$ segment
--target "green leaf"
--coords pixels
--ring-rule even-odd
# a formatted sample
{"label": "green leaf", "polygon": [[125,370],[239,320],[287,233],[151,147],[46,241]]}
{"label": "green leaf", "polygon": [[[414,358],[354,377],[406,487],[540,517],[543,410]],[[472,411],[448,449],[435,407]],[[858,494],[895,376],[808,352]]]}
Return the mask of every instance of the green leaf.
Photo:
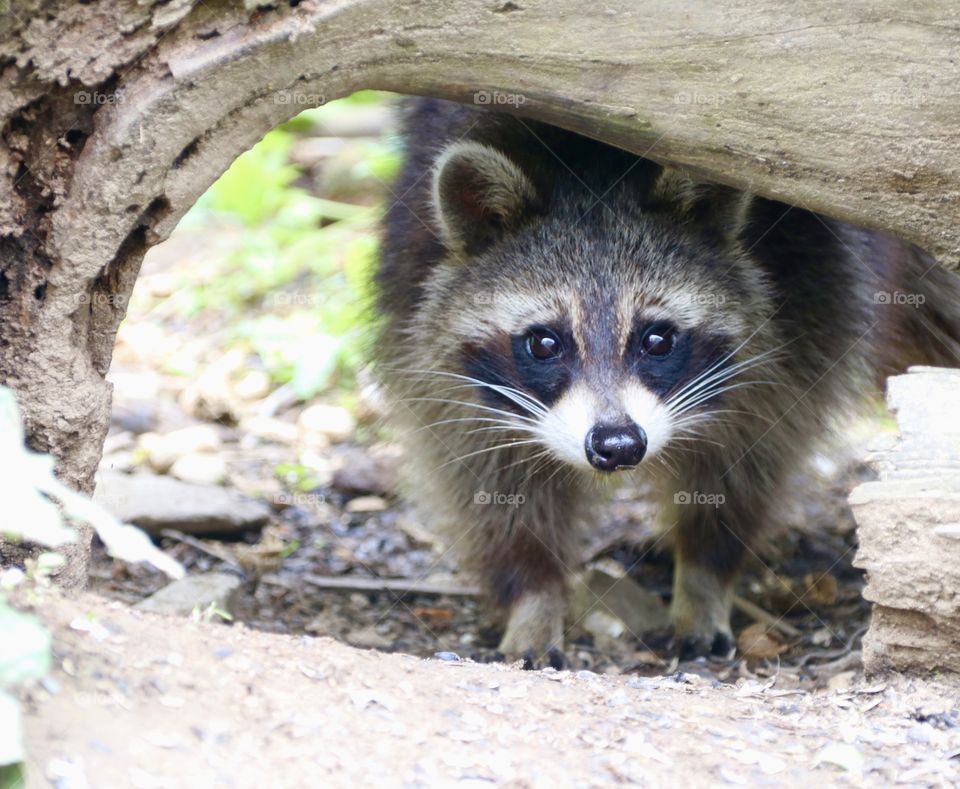
{"label": "green leaf", "polygon": [[20,683],[25,680],[44,676],[50,668],[50,636],[47,630],[36,620],[11,608],[6,602],[0,600],[0,682],[0,687],[8,687]]}

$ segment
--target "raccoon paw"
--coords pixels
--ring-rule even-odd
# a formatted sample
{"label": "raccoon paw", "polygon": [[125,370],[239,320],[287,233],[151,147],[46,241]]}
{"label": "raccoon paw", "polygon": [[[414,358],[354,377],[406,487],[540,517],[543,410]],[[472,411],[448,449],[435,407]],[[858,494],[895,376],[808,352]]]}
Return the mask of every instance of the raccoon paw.
{"label": "raccoon paw", "polygon": [[671,643],[671,652],[682,660],[690,660],[700,657],[716,657],[728,660],[732,659],[735,652],[735,646],[731,634],[723,631],[716,631],[711,634],[676,634]]}
{"label": "raccoon paw", "polygon": [[540,653],[533,650],[528,650],[522,654],[523,665],[522,667],[524,671],[535,670],[549,667],[559,671],[569,667],[570,664],[564,653],[556,647],[552,647],[544,653]]}
{"label": "raccoon paw", "polygon": [[564,660],[562,651],[563,637],[563,615],[566,607],[563,595],[553,592],[537,592],[524,594],[512,606],[506,630],[498,648],[509,660],[523,659],[525,668],[536,668],[546,664],[556,667],[558,662],[562,667]]}

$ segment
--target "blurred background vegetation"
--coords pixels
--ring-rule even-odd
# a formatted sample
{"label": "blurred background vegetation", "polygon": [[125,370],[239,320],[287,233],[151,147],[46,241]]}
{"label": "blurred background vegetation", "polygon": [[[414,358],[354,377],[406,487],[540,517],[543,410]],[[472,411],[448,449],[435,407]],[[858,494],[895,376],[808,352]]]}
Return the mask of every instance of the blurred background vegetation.
{"label": "blurred background vegetation", "polygon": [[[354,390],[370,320],[370,279],[377,254],[377,226],[385,196],[401,159],[390,129],[392,95],[365,91],[322,107],[310,109],[267,134],[254,148],[240,156],[185,216],[172,237],[173,254],[148,261],[132,298],[128,324],[145,320],[186,337],[215,338],[220,355],[231,349],[244,355],[246,367],[261,368],[274,386],[285,386],[303,402],[323,393],[348,399]],[[161,373],[188,377],[197,375],[204,363],[198,343],[184,343],[198,352],[174,343],[159,360]],[[125,337],[141,347],[158,337],[129,336]]]}

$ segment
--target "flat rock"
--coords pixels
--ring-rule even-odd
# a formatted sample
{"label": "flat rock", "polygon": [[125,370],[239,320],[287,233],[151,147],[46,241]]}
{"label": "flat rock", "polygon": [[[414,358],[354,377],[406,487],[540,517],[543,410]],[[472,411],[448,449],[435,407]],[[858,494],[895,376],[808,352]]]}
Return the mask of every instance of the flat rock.
{"label": "flat rock", "polygon": [[627,576],[614,573],[603,567],[588,568],[574,583],[568,616],[568,622],[575,623],[595,636],[614,638],[640,637],[645,632],[662,629],[668,622],[668,609],[659,596],[646,590]]}
{"label": "flat rock", "polygon": [[337,489],[353,493],[382,495],[391,491],[397,485],[397,458],[386,452],[373,453],[364,449],[352,448],[340,454],[338,466],[333,474],[332,485]]}
{"label": "flat rock", "polygon": [[135,609],[157,613],[179,615],[190,615],[195,609],[204,610],[212,605],[219,610],[231,613],[236,594],[242,582],[240,577],[232,573],[210,572],[196,575],[189,575],[168,585],[135,605]]}
{"label": "flat rock", "polygon": [[272,513],[268,505],[218,486],[192,484],[169,478],[144,474],[129,475],[101,470],[97,477],[97,486],[94,499],[123,522],[133,523],[154,536],[167,527],[194,534],[228,534],[264,526]]}

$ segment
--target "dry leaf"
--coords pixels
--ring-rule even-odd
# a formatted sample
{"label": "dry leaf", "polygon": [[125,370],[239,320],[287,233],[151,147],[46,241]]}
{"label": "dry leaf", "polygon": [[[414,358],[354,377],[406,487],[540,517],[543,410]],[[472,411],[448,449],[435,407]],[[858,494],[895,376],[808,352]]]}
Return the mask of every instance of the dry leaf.
{"label": "dry leaf", "polygon": [[778,656],[788,649],[788,645],[780,641],[774,632],[769,630],[767,625],[760,623],[754,623],[743,630],[738,637],[738,649],[746,659],[771,659]]}
{"label": "dry leaf", "polygon": [[828,573],[817,576],[809,574],[804,578],[805,591],[802,597],[804,601],[808,603],[826,605],[833,604],[836,600],[838,592],[838,583],[836,578]]}

